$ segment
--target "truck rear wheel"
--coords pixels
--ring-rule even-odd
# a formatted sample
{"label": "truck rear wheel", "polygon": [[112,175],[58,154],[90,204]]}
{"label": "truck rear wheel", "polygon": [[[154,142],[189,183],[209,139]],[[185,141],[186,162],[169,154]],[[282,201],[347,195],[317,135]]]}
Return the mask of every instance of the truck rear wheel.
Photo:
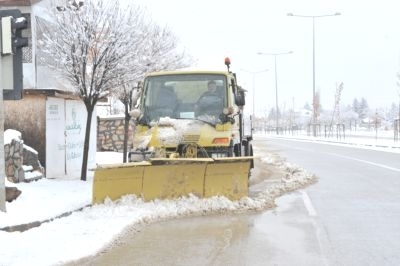
{"label": "truck rear wheel", "polygon": [[[251,143],[250,142],[249,146],[248,150],[249,148],[249,155],[247,156],[252,156],[253,158],[253,148]],[[250,169],[252,169],[254,168],[254,159],[251,160]]]}

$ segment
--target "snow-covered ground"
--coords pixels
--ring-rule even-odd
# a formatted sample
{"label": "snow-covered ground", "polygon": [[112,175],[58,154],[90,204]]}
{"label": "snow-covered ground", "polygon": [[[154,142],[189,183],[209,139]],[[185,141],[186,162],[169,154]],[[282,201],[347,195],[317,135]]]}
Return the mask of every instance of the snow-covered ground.
{"label": "snow-covered ground", "polygon": [[[325,133],[321,131],[320,136],[314,137],[305,131],[291,132],[287,132],[282,135],[277,135],[272,132],[267,136],[277,138],[283,138],[298,139],[304,141],[318,141],[328,143],[335,145],[349,145],[360,148],[380,150],[389,150],[392,152],[400,151],[400,140],[395,139],[393,130],[381,130],[377,131],[364,129],[365,130],[350,131],[346,131],[344,135],[342,132],[338,137],[334,131],[329,137],[324,137]],[[256,136],[264,136],[266,135],[262,132],[256,134]]]}
{"label": "snow-covered ground", "polygon": [[[260,186],[260,180],[251,182],[250,188],[255,188],[250,196],[237,201],[231,201],[223,197],[216,197],[204,199],[194,197],[187,197],[174,200],[157,200],[149,202],[145,202],[131,195],[114,202],[108,201],[103,204],[91,206],[91,189],[93,173],[89,171],[87,183],[79,180],[42,179],[36,182],[15,184],[23,192],[16,201],[6,204],[7,212],[0,212],[0,228],[12,227],[16,225],[34,223],[38,221],[45,221],[41,225],[22,232],[7,232],[0,229],[0,265],[56,265],[97,253],[120,234],[128,226],[134,226],[182,216],[205,215],[216,213],[237,212],[243,212],[251,210],[264,210],[274,206],[274,199],[283,193],[303,187],[315,181],[315,177],[298,166],[292,165],[273,154],[259,150],[255,146],[255,153],[260,162],[276,168],[283,174],[277,181],[267,186]],[[393,152],[400,152],[400,143],[392,140],[386,143],[379,142],[373,138],[356,137],[351,141],[350,137],[345,141],[364,148],[389,149]],[[108,152],[97,154],[97,163],[113,163],[122,161],[122,155],[118,153]],[[320,139],[302,135],[286,136],[284,137],[307,139],[312,142]],[[74,211],[68,216],[57,218],[60,214]],[[331,137],[330,142],[337,140]],[[5,182],[9,186],[15,185]]]}

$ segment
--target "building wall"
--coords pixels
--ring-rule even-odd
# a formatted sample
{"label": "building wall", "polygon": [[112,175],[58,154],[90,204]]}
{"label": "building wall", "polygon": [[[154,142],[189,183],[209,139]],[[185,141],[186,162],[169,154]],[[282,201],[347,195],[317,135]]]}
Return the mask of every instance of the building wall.
{"label": "building wall", "polygon": [[[48,96],[40,93],[30,94],[24,93],[23,99],[18,101],[5,101],[5,129],[14,129],[20,132],[25,144],[31,147],[37,151],[40,164],[46,168],[46,177],[51,178],[63,177],[67,174],[70,178],[79,176],[83,157],[83,147],[86,125],[86,119],[87,115],[85,107],[82,101]],[[96,141],[97,132],[96,123],[96,112],[94,112],[91,127],[89,150],[88,167],[95,167]]]}
{"label": "building wall", "polygon": [[24,94],[23,99],[16,101],[4,101],[5,116],[4,129],[15,129],[21,132],[22,138],[27,145],[39,152],[39,160],[42,165],[45,166],[46,150],[46,117],[46,96],[38,94],[34,95],[30,95]]}

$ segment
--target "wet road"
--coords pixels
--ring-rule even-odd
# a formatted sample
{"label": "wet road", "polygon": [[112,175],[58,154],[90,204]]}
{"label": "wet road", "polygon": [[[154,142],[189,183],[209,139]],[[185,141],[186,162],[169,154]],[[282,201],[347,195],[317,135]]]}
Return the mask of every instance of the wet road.
{"label": "wet road", "polygon": [[306,189],[306,193],[310,199],[309,210],[314,218],[316,232],[320,232],[321,245],[327,258],[326,260],[329,265],[400,265],[400,199],[400,154],[378,151],[305,142],[296,142],[285,140],[266,139],[265,142],[273,151],[277,152],[291,162],[301,165],[318,176],[320,180],[317,184]]}
{"label": "wet road", "polygon": [[186,218],[153,224],[145,227],[139,232],[133,231],[129,232],[110,250],[103,254],[99,255],[84,264],[81,260],[80,265],[324,265],[324,257],[321,253],[318,237],[315,233],[314,221],[308,216],[301,199],[302,193],[296,192],[277,201],[279,206],[276,210],[260,213],[220,216]]}
{"label": "wet road", "polygon": [[255,153],[267,149],[278,154],[314,173],[319,177],[319,182],[307,188],[286,195],[279,198],[275,209],[262,212],[236,215],[186,218],[162,222],[146,226],[139,231],[128,232],[113,248],[86,261],[80,261],[84,265],[400,265],[400,155],[396,154],[335,146],[315,143],[297,142],[277,139],[259,138],[255,143]]}

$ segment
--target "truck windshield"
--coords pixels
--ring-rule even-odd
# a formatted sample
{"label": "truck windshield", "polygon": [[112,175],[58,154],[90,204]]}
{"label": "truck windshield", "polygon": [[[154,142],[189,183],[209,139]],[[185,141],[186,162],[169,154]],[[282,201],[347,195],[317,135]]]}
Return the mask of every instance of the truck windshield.
{"label": "truck windshield", "polygon": [[223,108],[227,106],[227,81],[225,76],[220,74],[179,74],[177,75],[149,76],[144,82],[143,95],[141,107],[143,113],[147,121],[156,121],[162,117],[167,117],[179,119],[196,119],[215,124],[219,122],[219,116],[223,113]]}

